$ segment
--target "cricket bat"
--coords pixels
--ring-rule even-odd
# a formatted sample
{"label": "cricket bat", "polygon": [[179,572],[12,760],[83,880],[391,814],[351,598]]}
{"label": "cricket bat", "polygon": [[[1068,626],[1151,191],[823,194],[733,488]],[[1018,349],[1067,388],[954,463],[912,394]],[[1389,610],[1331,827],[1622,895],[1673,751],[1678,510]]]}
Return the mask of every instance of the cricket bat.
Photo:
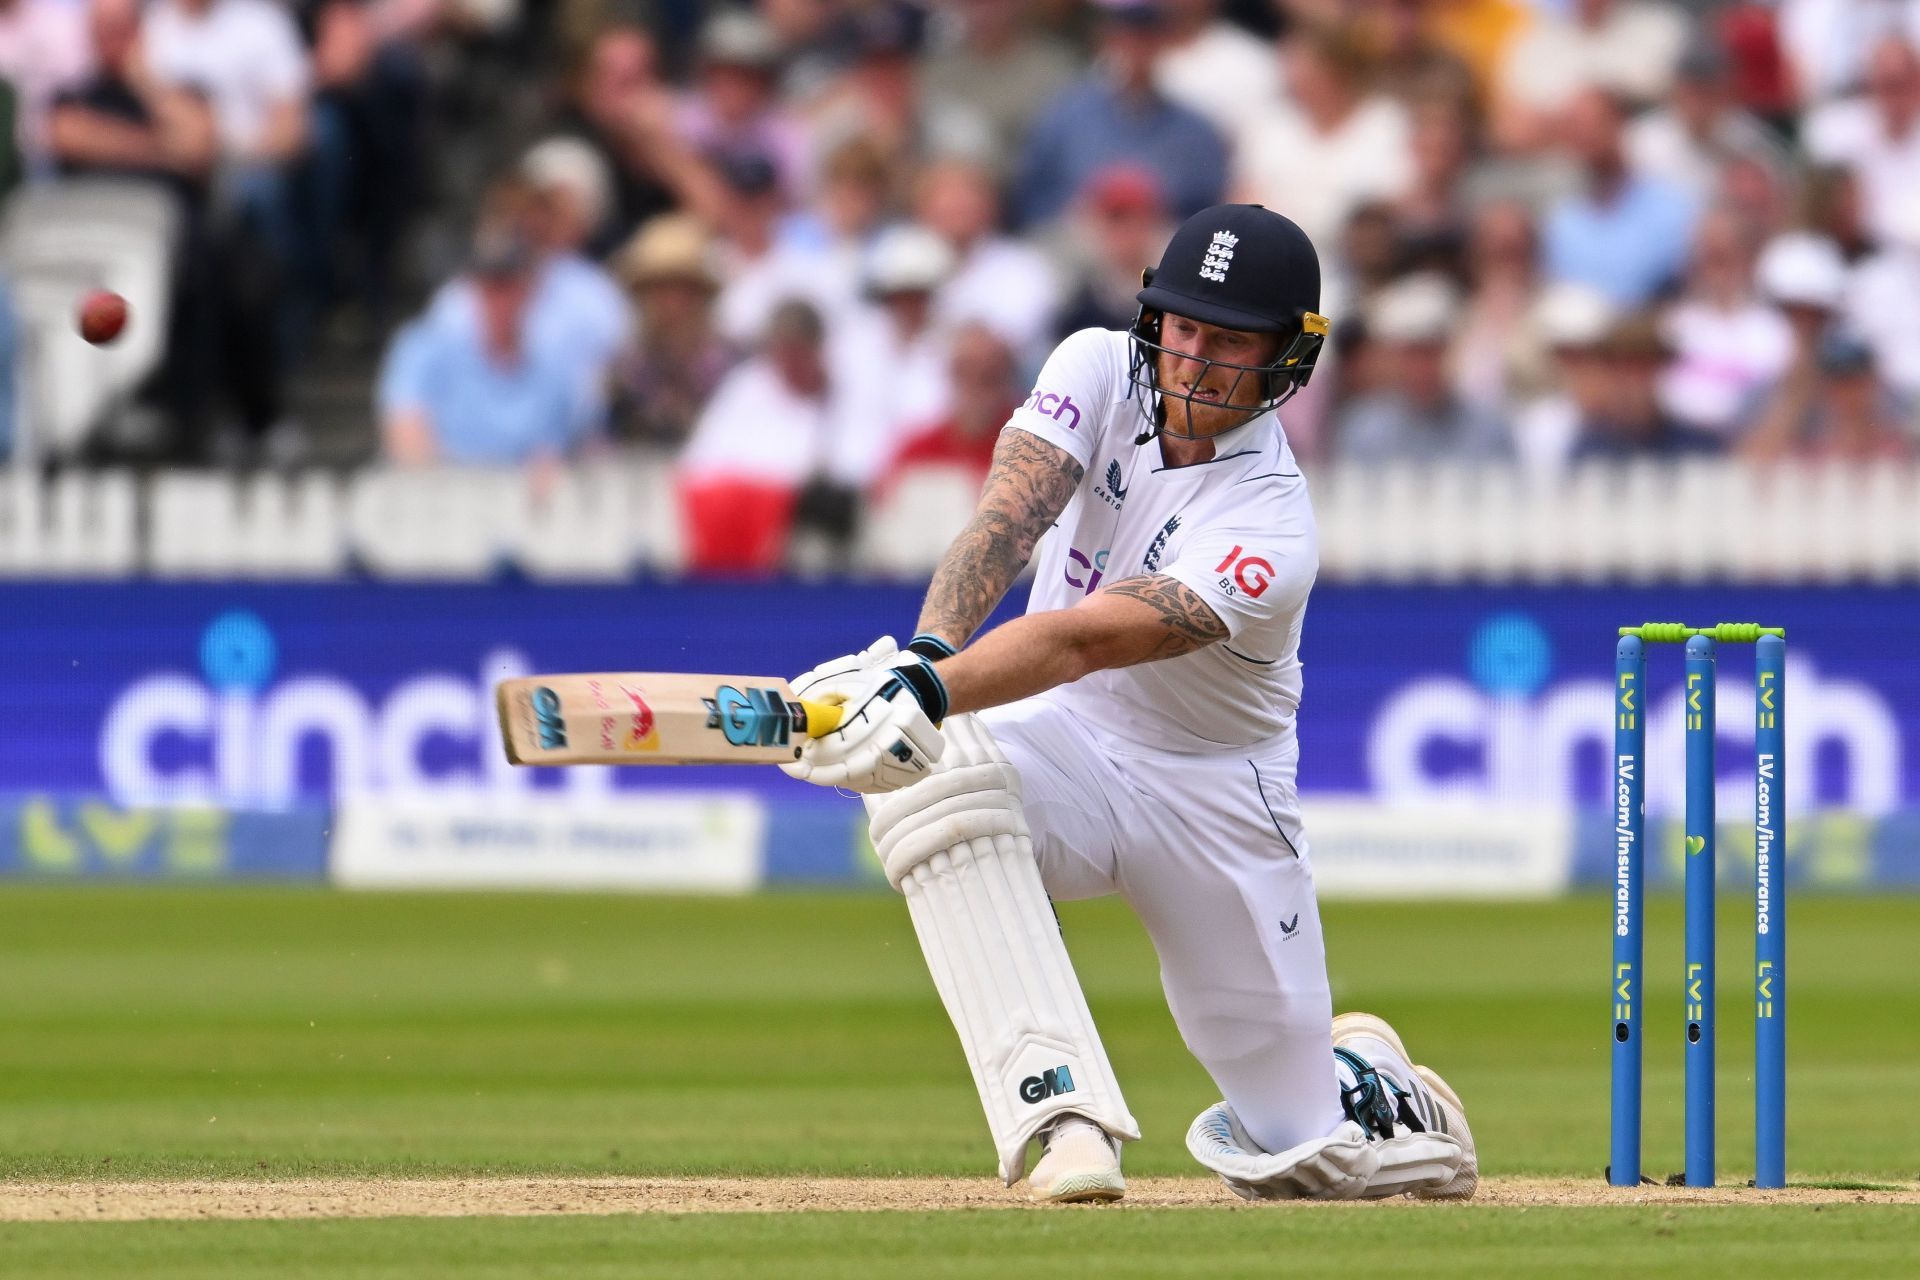
{"label": "cricket bat", "polygon": [[768,677],[656,673],[548,674],[507,680],[497,684],[496,697],[507,757],[515,765],[729,763],[769,763],[797,759],[803,738],[822,736],[837,727],[842,715],[839,705],[796,700],[786,680]]}

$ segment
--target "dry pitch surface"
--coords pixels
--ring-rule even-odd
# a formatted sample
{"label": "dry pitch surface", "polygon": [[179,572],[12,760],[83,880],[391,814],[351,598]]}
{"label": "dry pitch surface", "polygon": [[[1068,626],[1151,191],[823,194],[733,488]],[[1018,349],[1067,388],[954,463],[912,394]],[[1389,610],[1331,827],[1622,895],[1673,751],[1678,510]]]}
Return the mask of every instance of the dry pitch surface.
{"label": "dry pitch surface", "polygon": [[[302,1179],[280,1180],[37,1182],[0,1183],[0,1222],[498,1216],[594,1214],[1035,1209],[1021,1190],[978,1179],[744,1178],[597,1178]],[[1803,1187],[1764,1191],[1734,1186],[1699,1189],[1647,1185],[1633,1190],[1614,1189],[1592,1180],[1514,1178],[1485,1181],[1471,1205],[1490,1207],[1637,1205],[1833,1204],[1920,1205],[1920,1185],[1862,1189]],[[1161,1177],[1132,1180],[1126,1201],[1101,1211],[1132,1208],[1246,1207],[1213,1179]],[[1404,1200],[1336,1207],[1363,1210],[1388,1206],[1445,1211],[1461,1208]],[[1276,1207],[1295,1211],[1317,1206],[1296,1202]]]}

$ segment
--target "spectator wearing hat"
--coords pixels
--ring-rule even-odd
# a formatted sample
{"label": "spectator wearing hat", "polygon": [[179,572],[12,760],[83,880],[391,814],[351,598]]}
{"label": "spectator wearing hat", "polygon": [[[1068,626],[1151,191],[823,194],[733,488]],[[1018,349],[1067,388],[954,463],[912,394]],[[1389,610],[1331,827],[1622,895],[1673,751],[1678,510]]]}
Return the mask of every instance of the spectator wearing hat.
{"label": "spectator wearing hat", "polygon": [[1690,46],[1677,65],[1674,80],[1662,104],[1637,116],[1626,128],[1624,144],[1628,165],[1636,172],[1661,178],[1687,190],[1695,201],[1704,203],[1719,194],[1726,165],[1737,157],[1758,164],[1777,180],[1790,171],[1791,158],[1774,133],[1758,118],[1740,107],[1735,98],[1729,58],[1717,44],[1704,40]]}
{"label": "spectator wearing hat", "polygon": [[1515,449],[1523,472],[1539,481],[1553,482],[1563,475],[1585,423],[1602,420],[1611,412],[1612,374],[1600,348],[1620,316],[1606,296],[1581,284],[1562,283],[1543,286],[1529,311],[1516,352],[1515,371],[1537,371],[1537,375],[1519,374],[1512,420]]}
{"label": "spectator wearing hat", "polygon": [[854,492],[866,489],[897,450],[904,431],[945,417],[950,404],[949,331],[938,322],[934,299],[951,278],[957,261],[945,238],[919,224],[901,224],[886,229],[875,240],[862,268],[865,302],[843,315],[830,331],[828,359],[833,376],[833,441],[826,468],[833,481]]}
{"label": "spectator wearing hat", "polygon": [[1828,329],[1812,361],[1796,365],[1781,381],[1740,446],[1743,456],[1767,463],[1790,457],[1800,461],[1858,464],[1910,461],[1917,453],[1896,395],[1878,375],[1872,350],[1861,338],[1842,327]]}
{"label": "spectator wearing hat", "polygon": [[1583,170],[1584,190],[1552,205],[1542,225],[1543,253],[1549,278],[1585,284],[1607,294],[1618,307],[1640,308],[1680,281],[1698,209],[1684,190],[1666,180],[1630,170],[1623,144],[1625,101],[1605,89],[1591,88],[1578,92],[1565,112],[1564,138]]}
{"label": "spectator wearing hat", "polygon": [[698,70],[692,89],[681,99],[676,116],[677,128],[686,145],[710,163],[771,161],[779,188],[794,193],[803,187],[810,144],[802,121],[784,104],[778,92],[782,56],[777,34],[764,18],[750,10],[730,9],[715,13],[701,29],[698,45]]}
{"label": "spectator wearing hat", "polygon": [[1045,255],[1027,242],[999,233],[999,194],[989,166],[957,157],[935,162],[920,173],[913,206],[920,222],[944,238],[955,256],[955,266],[934,300],[937,318],[948,328],[967,321],[986,324],[1017,350],[1031,350],[1045,345],[1061,298],[1055,269]]}
{"label": "spectator wearing hat", "polygon": [[739,356],[736,350],[717,335],[713,325],[713,300],[718,287],[712,239],[702,224],[687,214],[667,214],[648,222],[615,259],[615,268],[634,305],[638,320],[636,336],[614,364],[612,428],[617,439],[642,446],[675,450],[684,444],[701,410]]}
{"label": "spectator wearing hat", "polygon": [[1366,328],[1373,346],[1375,389],[1347,404],[1336,419],[1333,445],[1335,457],[1351,462],[1489,463],[1512,456],[1507,427],[1497,415],[1456,395],[1448,371],[1448,352],[1461,304],[1455,289],[1443,276],[1424,274],[1404,277],[1382,290],[1369,309]]}
{"label": "spectator wearing hat", "polygon": [[757,353],[725,375],[706,405],[675,468],[689,569],[703,573],[768,574],[784,563],[800,494],[824,468],[831,440],[824,326],[820,314],[808,303],[793,298],[775,307]]}
{"label": "spectator wearing hat", "polygon": [[1815,108],[1805,119],[1803,138],[1808,153],[1818,162],[1844,165],[1854,172],[1859,183],[1864,223],[1882,244],[1903,236],[1913,208],[1920,207],[1920,50],[1900,35],[1887,35],[1874,44],[1865,67],[1865,94]]}
{"label": "spectator wearing hat", "polygon": [[1400,103],[1375,91],[1364,50],[1352,36],[1335,31],[1311,30],[1292,35],[1281,45],[1288,99],[1278,107],[1246,118],[1236,141],[1233,186],[1239,199],[1264,204],[1294,219],[1316,243],[1332,243],[1355,207],[1372,200],[1391,201],[1406,192],[1414,177],[1408,113]]}
{"label": "spectator wearing hat", "polygon": [[476,238],[471,266],[452,286],[452,305],[436,304],[419,320],[402,328],[389,346],[378,383],[377,402],[386,457],[401,466],[440,462],[487,465],[525,464],[548,470],[591,438],[600,412],[600,400],[583,385],[576,366],[535,340],[529,312],[539,276],[535,248],[516,226],[501,224],[484,227]]}
{"label": "spectator wearing hat", "polygon": [[1534,151],[1550,143],[1562,113],[1581,91],[1598,87],[1635,106],[1656,102],[1668,92],[1688,38],[1687,16],[1675,5],[1654,0],[1572,0],[1564,14],[1544,13],[1508,47],[1503,60],[1495,97],[1494,134],[1503,148]]}
{"label": "spectator wearing hat", "polygon": [[1787,321],[1793,337],[1793,363],[1811,367],[1828,326],[1844,311],[1850,284],[1850,273],[1836,244],[1822,235],[1796,230],[1776,236],[1763,247],[1754,271],[1760,293],[1778,308]]}
{"label": "spectator wearing hat", "polygon": [[1218,201],[1227,184],[1228,154],[1225,140],[1204,116],[1170,100],[1154,85],[1155,64],[1167,41],[1166,14],[1157,0],[1098,0],[1097,11],[1097,56],[1093,69],[1053,99],[1033,125],[1013,181],[1012,198],[1017,223],[1028,228],[1063,215],[1092,176],[1118,163],[1137,164],[1155,175],[1174,215],[1184,217]]}
{"label": "spectator wearing hat", "polygon": [[540,258],[540,276],[533,308],[536,324],[561,351],[570,352],[580,361],[590,382],[601,378],[614,355],[629,341],[632,320],[625,295],[611,273],[586,253],[594,228],[604,225],[611,206],[611,176],[599,154],[583,139],[559,135],[537,144],[523,158],[519,176],[526,186],[525,229]]}
{"label": "spectator wearing hat", "polygon": [[1058,240],[1058,254],[1068,273],[1067,295],[1052,335],[1056,341],[1084,328],[1128,329],[1138,311],[1137,295],[1143,267],[1153,262],[1171,233],[1171,221],[1156,177],[1145,169],[1121,164],[1095,174],[1077,200]]}
{"label": "spectator wearing hat", "polygon": [[1752,398],[1784,372],[1794,352],[1793,329],[1778,309],[1757,295],[1753,283],[1756,246],[1753,228],[1741,211],[1723,205],[1708,211],[1697,228],[1686,290],[1661,316],[1662,329],[1674,352],[1673,362],[1662,373],[1661,392],[1665,407],[1683,422],[1721,435],[1733,432],[1750,409]]}
{"label": "spectator wearing hat", "polygon": [[923,83],[928,91],[965,104],[984,120],[991,135],[991,160],[1017,155],[1032,121],[1079,68],[1073,51],[1057,38],[1034,27],[1031,7],[1022,0],[966,0],[945,9],[942,35],[946,38],[934,40],[923,63]]}
{"label": "spectator wearing hat", "polygon": [[1604,400],[1580,421],[1571,457],[1575,463],[1590,461],[1667,460],[1722,453],[1723,438],[1680,422],[1663,407],[1659,393],[1660,372],[1673,353],[1654,318],[1644,313],[1631,313],[1613,323],[1595,350],[1605,382]]}

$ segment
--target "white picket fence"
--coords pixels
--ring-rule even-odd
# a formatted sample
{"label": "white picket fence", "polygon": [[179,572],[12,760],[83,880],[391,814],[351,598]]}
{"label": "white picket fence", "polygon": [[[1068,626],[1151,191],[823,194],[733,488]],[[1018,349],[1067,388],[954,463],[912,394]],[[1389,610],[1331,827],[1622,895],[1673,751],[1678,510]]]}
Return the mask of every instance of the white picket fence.
{"label": "white picket fence", "polygon": [[[660,462],[618,459],[575,470],[538,496],[519,472],[453,470],[235,475],[197,470],[138,477],[119,472],[0,472],[0,577],[321,579],[357,573],[393,580],[480,580],[509,568],[538,581],[610,581],[683,572],[684,541],[670,473]],[[1320,525],[1323,579],[1373,582],[1920,581],[1920,466],[1752,466],[1712,461],[1668,466],[1587,467],[1558,482],[1535,482],[1514,471],[1440,467],[1325,467],[1309,477]],[[936,471],[910,478],[866,516],[855,561],[869,575],[924,577],[972,509],[978,483],[968,473]]]}

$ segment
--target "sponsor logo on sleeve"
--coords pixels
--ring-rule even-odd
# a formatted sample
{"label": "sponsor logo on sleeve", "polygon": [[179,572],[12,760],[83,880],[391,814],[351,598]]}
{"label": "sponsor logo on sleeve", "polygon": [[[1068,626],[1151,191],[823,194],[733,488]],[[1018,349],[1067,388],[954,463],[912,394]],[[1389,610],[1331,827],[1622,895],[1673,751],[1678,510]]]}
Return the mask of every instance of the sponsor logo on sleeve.
{"label": "sponsor logo on sleeve", "polygon": [[1045,391],[1036,387],[1030,394],[1022,407],[1065,424],[1070,429],[1078,430],[1082,414],[1069,395]]}

